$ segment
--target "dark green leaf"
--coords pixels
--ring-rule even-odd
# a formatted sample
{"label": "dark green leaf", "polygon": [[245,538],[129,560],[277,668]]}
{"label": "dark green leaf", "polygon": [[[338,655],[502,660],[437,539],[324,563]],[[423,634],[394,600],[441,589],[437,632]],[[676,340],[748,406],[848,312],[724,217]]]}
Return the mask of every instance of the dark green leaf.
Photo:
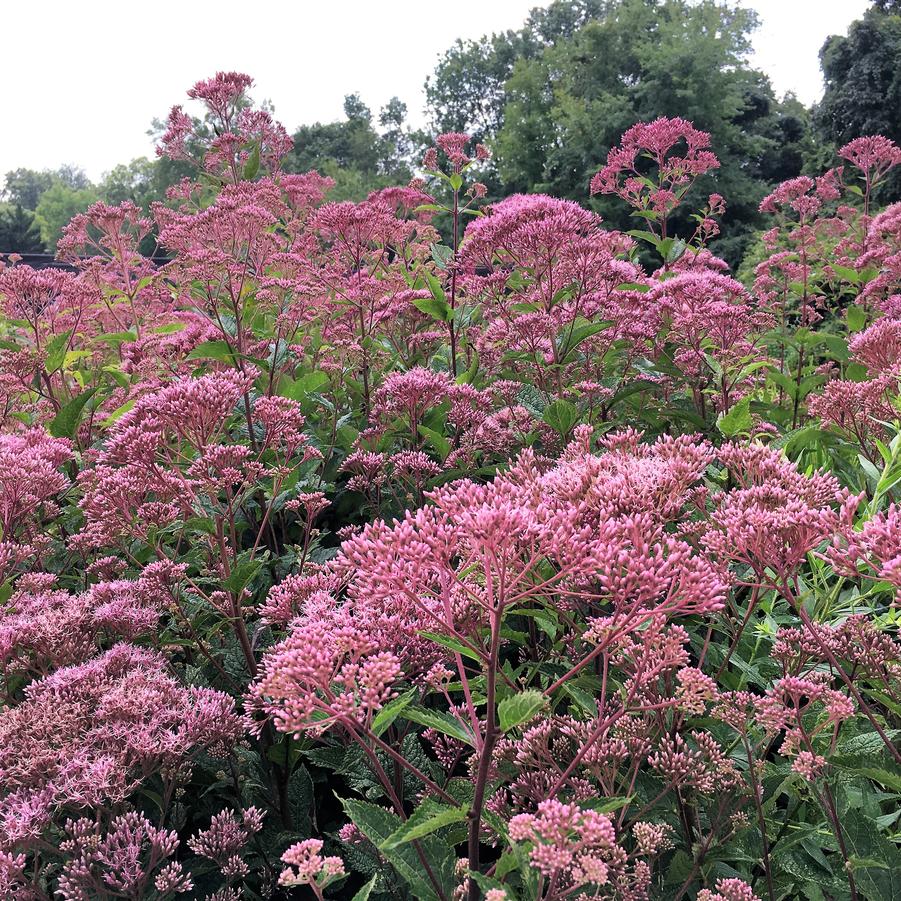
{"label": "dark green leaf", "polygon": [[53,337],[48,343],[46,348],[45,367],[46,371],[52,374],[62,367],[65,361],[69,340],[72,334],[70,330]]}
{"label": "dark green leaf", "polygon": [[753,418],[750,412],[750,398],[745,396],[726,413],[719,416],[717,422],[718,430],[726,437],[731,438],[750,430],[753,424]]}
{"label": "dark green leaf", "polygon": [[49,425],[50,434],[58,438],[73,438],[81,421],[83,411],[85,406],[98,389],[91,388],[77,396],[60,409]]}
{"label": "dark green leaf", "polygon": [[542,417],[544,422],[556,430],[561,436],[566,437],[579,419],[579,412],[575,405],[566,400],[558,399],[549,404],[545,409]]}
{"label": "dark green leaf", "polygon": [[471,732],[460,720],[446,712],[418,707],[405,709],[402,714],[405,719],[423,726],[434,729],[452,737],[470,746],[474,746],[474,739]]}
{"label": "dark green leaf", "polygon": [[259,172],[261,159],[260,144],[255,142],[252,150],[244,166],[243,173],[244,180],[253,180]]}
{"label": "dark green leaf", "polygon": [[469,805],[454,807],[426,797],[417,807],[406,822],[381,843],[380,850],[392,850],[402,845],[424,837],[446,826],[463,821],[467,818]]}

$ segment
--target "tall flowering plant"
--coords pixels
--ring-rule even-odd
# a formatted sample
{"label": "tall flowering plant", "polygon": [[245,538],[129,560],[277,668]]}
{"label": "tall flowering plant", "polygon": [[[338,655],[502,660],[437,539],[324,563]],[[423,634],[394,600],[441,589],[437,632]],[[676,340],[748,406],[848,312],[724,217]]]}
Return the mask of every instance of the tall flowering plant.
{"label": "tall flowering plant", "polygon": [[[714,254],[720,194],[686,215],[692,188],[717,176],[710,136],[680,118],[636,124],[613,150],[589,190],[622,198],[644,226],[623,235],[578,203],[536,194],[488,202],[475,174],[489,154],[460,133],[439,135],[423,161],[424,179],[342,203],[328,202],[329,178],[285,170],[290,140],[268,111],[253,107],[249,76],[222,72],[188,92],[200,115],[174,108],[159,151],[198,169],[151,210],[98,204],[73,220],[59,246],[74,271],[35,271],[11,257],[0,268],[0,896],[21,899],[301,898],[552,901],[585,897],[618,899],[893,898],[897,870],[895,793],[901,779],[898,615],[901,459],[898,406],[901,354],[901,219],[897,205],[876,211],[873,192],[899,157],[890,140],[867,135],[841,149],[836,169],[776,185],[761,207],[777,224],[761,236],[763,261],[744,283]],[[168,261],[159,266],[141,253],[154,240]]]}

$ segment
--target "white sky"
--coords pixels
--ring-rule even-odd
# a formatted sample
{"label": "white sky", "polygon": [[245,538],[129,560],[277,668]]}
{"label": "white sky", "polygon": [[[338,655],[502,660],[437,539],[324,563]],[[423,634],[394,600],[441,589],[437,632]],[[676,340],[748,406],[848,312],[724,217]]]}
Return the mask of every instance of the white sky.
{"label": "white sky", "polygon": [[[394,94],[407,103],[412,121],[422,121],[422,84],[441,54],[457,37],[469,38],[522,25],[529,9],[548,0],[455,0],[448,2],[413,0],[269,0],[265,3],[230,0],[159,0],[151,5],[130,0],[43,0],[39,6],[11,5],[3,9],[3,32],[0,41],[0,84],[5,86],[0,122],[0,175],[16,167],[54,168],[65,162],[83,167],[94,180],[117,163],[154,152],[146,132],[153,117],[164,117],[173,104],[186,101],[185,92],[192,83],[221,69],[244,71],[256,79],[253,97],[273,101],[277,118],[291,131],[300,124],[341,118],[343,95],[357,91],[374,112]],[[732,0],[757,9],[763,24],[755,36],[755,64],[769,74],[778,93],[792,90],[807,104],[817,99],[821,90],[817,52],[826,36],[844,31],[870,5],[866,0]]]}

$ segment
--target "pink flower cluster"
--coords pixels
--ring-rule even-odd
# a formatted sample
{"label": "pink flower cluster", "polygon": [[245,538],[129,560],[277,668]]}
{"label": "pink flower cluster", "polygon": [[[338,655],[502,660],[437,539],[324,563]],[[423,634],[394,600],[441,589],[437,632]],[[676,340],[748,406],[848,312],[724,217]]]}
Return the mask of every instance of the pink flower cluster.
{"label": "pink flower cluster", "polygon": [[25,687],[23,701],[0,710],[0,833],[4,847],[36,842],[58,808],[96,806],[124,800],[140,780],[166,767],[174,776],[196,749],[233,742],[243,731],[230,696],[206,688],[186,688],[167,672],[167,660],[160,654],[123,643],[86,662],[63,668]]}
{"label": "pink flower cluster", "polygon": [[[679,118],[659,118],[651,122],[634,124],[622,137],[620,145],[609,150],[606,165],[591,179],[591,194],[616,194],[637,208],[651,210],[664,219],[677,207],[692,184],[700,176],[719,167],[719,161],[711,149],[710,134],[696,129],[689,121]],[[653,166],[654,187],[647,187],[645,163]]]}

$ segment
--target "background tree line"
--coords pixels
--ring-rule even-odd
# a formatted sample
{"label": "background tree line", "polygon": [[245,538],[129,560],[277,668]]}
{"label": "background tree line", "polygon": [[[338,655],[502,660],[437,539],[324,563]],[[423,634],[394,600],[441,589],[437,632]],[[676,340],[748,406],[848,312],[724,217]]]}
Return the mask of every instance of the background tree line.
{"label": "background tree line", "polygon": [[[719,0],[556,0],[550,6],[533,10],[522,28],[467,41],[457,40],[442,56],[425,86],[428,128],[413,131],[407,124],[407,106],[395,96],[375,116],[356,94],[346,97],[341,121],[299,126],[288,167],[292,172],[316,169],[336,179],[334,199],[363,199],[371,190],[410,179],[434,134],[450,130],[470,132],[491,147],[494,156],[486,175],[490,199],[514,192],[545,191],[588,204],[588,182],[622,132],[636,121],[663,116],[683,116],[710,133],[722,166],[704,187],[724,194],[731,201],[715,251],[737,266],[760,228],[757,205],[774,184],[807,171],[820,171],[838,146],[859,135],[881,133],[901,143],[901,0],[879,0],[842,36],[829,37],[819,53],[826,88],[822,100],[810,110],[791,95],[778,99],[767,76],[749,65],[750,35],[757,23],[755,12],[726,6]],[[96,186],[72,166],[51,172],[20,169],[7,173],[0,204],[0,252],[53,251],[63,225],[97,198],[113,204],[129,199],[146,208],[185,174],[178,162],[140,158],[112,169]],[[630,227],[619,206],[603,199],[590,202],[615,227]],[[884,201],[901,196],[901,179],[886,185]]]}

